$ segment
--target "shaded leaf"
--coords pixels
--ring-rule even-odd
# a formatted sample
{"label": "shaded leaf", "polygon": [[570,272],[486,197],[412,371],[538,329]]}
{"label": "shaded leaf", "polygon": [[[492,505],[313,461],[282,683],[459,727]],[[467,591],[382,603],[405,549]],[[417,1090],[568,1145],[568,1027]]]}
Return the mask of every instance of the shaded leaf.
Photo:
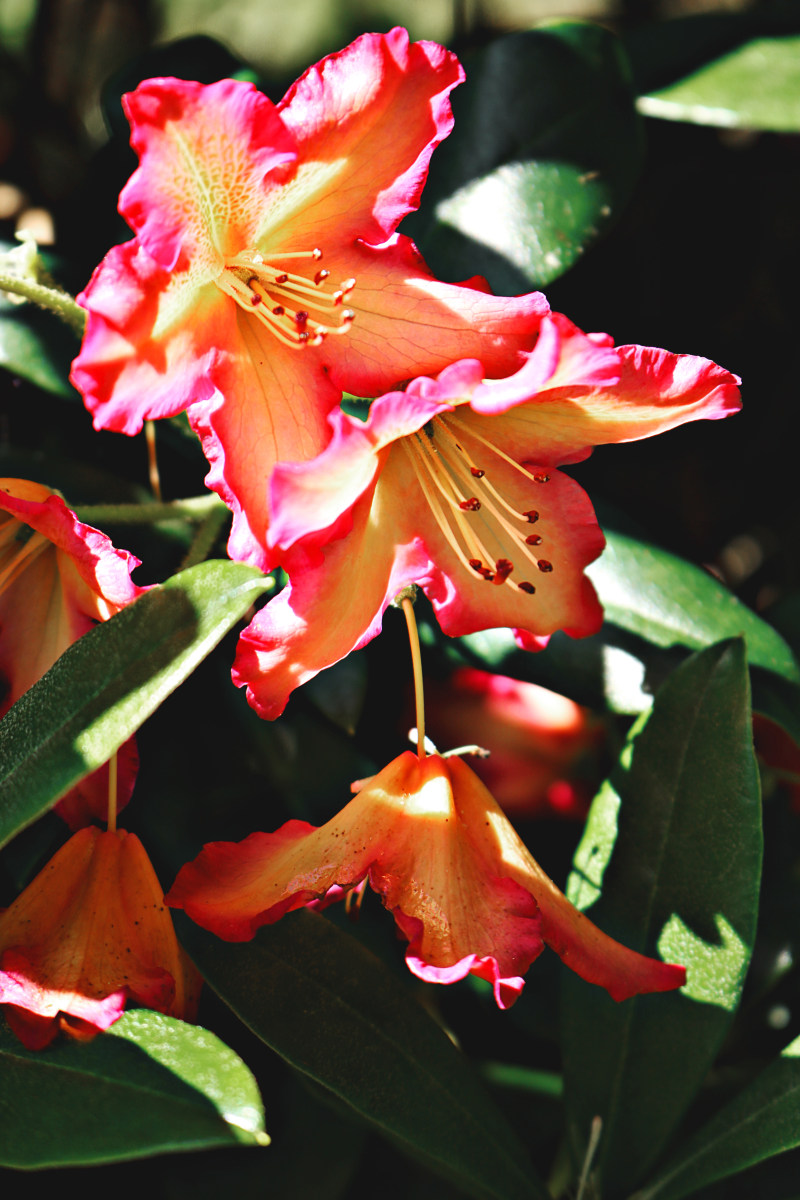
{"label": "shaded leaf", "polygon": [[0,365],[12,374],[48,391],[64,397],[76,397],[76,393],[68,381],[71,360],[78,351],[78,339],[67,329],[62,327],[57,317],[42,312],[30,304],[17,305],[0,293]]}
{"label": "shaded leaf", "polygon": [[468,81],[453,94],[455,129],[433,158],[421,213],[406,223],[436,274],[453,280],[481,271],[496,292],[514,293],[550,282],[566,271],[612,221],[629,197],[640,166],[642,148],[624,51],[612,33],[594,24],[556,23],[498,39],[478,54],[464,57]]}
{"label": "shaded leaf", "polygon": [[312,1078],[394,1142],[480,1200],[545,1199],[547,1194],[511,1130],[481,1086],[466,1060],[391,973],[354,939],[317,914],[300,910],[274,925],[262,927],[251,943],[225,944],[176,913],[178,934],[213,989],[258,1036],[293,1066]]}
{"label": "shaded leaf", "polygon": [[668,1162],[655,1181],[636,1194],[636,1200],[678,1200],[716,1180],[726,1178],[762,1160],[800,1145],[800,1038],[798,1038],[709,1122],[699,1130]]}
{"label": "shaded leaf", "polygon": [[118,614],[83,635],[9,711],[0,723],[0,846],[52,806],[69,787],[106,761],[206,656],[273,581],[253,568],[227,561],[212,561],[190,568],[152,590]]}
{"label": "shaded leaf", "polygon": [[692,1100],[729,1027],[741,993],[755,935],[761,860],[760,785],[753,755],[748,681],[742,641],[733,641],[708,648],[683,663],[660,689],[651,712],[636,723],[619,766],[594,802],[568,887],[569,897],[606,931],[632,947],[687,966],[687,984],[679,993],[637,997],[619,1006],[572,975],[564,981],[565,1096],[568,1112],[568,1132],[576,1161],[582,1161],[593,1116],[602,1116],[603,1132],[597,1162],[604,1197],[626,1194],[655,1159]]}
{"label": "shaded leaf", "polygon": [[32,1168],[105,1162],[147,1156],[170,1150],[192,1149],[241,1143],[266,1143],[263,1109],[255,1081],[245,1064],[212,1033],[154,1011],[129,1011],[106,1033],[85,1044],[66,1039],[42,1052],[25,1050],[2,1022],[0,1032],[0,1162],[6,1166]]}

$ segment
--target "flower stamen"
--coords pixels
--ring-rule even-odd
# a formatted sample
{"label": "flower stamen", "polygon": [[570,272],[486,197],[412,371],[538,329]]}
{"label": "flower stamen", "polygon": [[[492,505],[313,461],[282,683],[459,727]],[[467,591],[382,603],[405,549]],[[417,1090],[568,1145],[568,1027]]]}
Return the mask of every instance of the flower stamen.
{"label": "flower stamen", "polygon": [[33,531],[18,521],[12,519],[0,525],[0,552],[14,541],[24,541],[19,549],[8,558],[0,571],[0,596],[14,583],[19,576],[51,543],[43,534]]}
{"label": "flower stamen", "polygon": [[[323,252],[317,248],[308,251],[284,251],[279,254],[280,266],[260,253],[245,251],[226,260],[224,269],[216,281],[218,287],[259,320],[282,344],[294,349],[320,345],[329,334],[344,334],[348,332],[355,317],[354,311],[342,305],[355,287],[357,281],[353,278],[342,281],[334,289],[326,285],[331,271],[321,267],[312,277],[285,270],[284,260],[309,258],[318,263]],[[336,321],[330,321],[337,309]]]}

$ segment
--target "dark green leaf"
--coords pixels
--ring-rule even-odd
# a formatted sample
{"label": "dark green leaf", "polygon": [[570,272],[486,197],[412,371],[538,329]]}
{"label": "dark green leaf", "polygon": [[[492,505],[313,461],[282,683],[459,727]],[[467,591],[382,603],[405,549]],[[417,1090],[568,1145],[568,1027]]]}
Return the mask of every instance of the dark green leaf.
{"label": "dark green leaf", "polygon": [[654,1181],[637,1194],[636,1200],[676,1200],[692,1194],[708,1183],[728,1177],[764,1159],[800,1146],[800,1039],[793,1041],[756,1079],[693,1136],[670,1160]]}
{"label": "dark green leaf", "polygon": [[638,108],[646,115],[706,125],[791,132],[800,131],[800,36],[760,38],[749,42],[673,84],[638,98]]}
{"label": "dark green leaf", "polygon": [[597,1161],[604,1197],[626,1194],[656,1157],[693,1098],[729,1026],[741,992],[755,936],[761,860],[760,785],[753,755],[748,681],[743,642],[734,641],[707,648],[678,667],[659,691],[650,715],[639,719],[618,767],[593,804],[568,889],[569,897],[605,930],[632,947],[687,966],[688,984],[678,993],[637,997],[619,1005],[574,976],[565,979],[564,1033],[565,1083],[569,1134],[576,1161],[582,1160],[593,1116],[602,1116],[603,1132]]}
{"label": "dark green leaf", "polygon": [[216,560],[183,571],[79,639],[9,711],[0,723],[0,846],[43,813],[72,785],[108,759],[187,677],[272,582],[251,566]]}
{"label": "dark green leaf", "polygon": [[176,913],[180,937],[211,986],[253,1031],[292,1065],[315,1080],[397,1144],[480,1200],[545,1200],[546,1193],[510,1129],[459,1052],[391,972],[355,940],[318,915],[303,910],[261,930],[251,944],[225,944]]}
{"label": "dark green leaf", "polygon": [[267,1143],[261,1100],[254,1079],[245,1064],[212,1033],[153,1011],[141,1010],[125,1013],[109,1032],[86,1044],[64,1040],[41,1052],[25,1050],[2,1022],[0,1026],[0,1161],[3,1165],[27,1168],[96,1163],[147,1156],[170,1150],[186,1150],[241,1143]]}
{"label": "dark green leaf", "polygon": [[68,380],[70,364],[78,349],[78,339],[55,316],[43,312],[29,304],[17,305],[0,293],[0,366],[16,376],[58,395],[77,397]]}
{"label": "dark green leaf", "polygon": [[515,292],[546,284],[565,272],[616,216],[630,195],[642,159],[639,128],[628,81],[627,59],[611,32],[591,24],[557,23],[496,40],[477,56],[464,56],[468,82],[453,94],[455,129],[433,159],[422,212],[407,224],[436,274],[458,280],[479,270],[497,292]]}

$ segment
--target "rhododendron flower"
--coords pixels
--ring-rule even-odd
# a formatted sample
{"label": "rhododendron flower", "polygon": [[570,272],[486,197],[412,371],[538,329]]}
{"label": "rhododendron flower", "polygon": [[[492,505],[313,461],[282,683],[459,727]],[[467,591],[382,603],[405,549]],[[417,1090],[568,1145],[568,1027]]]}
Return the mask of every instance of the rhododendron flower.
{"label": "rhododendron flower", "polygon": [[100,427],[136,433],[145,418],[164,417],[186,409],[212,465],[207,481],[235,511],[230,554],[266,568],[267,478],[276,460],[301,461],[319,453],[328,439],[327,415],[344,391],[369,396],[421,372],[434,371],[463,356],[478,355],[492,373],[503,375],[519,366],[519,351],[529,346],[548,303],[539,293],[513,300],[493,298],[479,279],[457,286],[435,282],[411,241],[394,232],[403,217],[418,206],[431,152],[453,126],[448,93],[464,77],[456,57],[431,42],[410,43],[405,29],[366,35],[307,71],[276,107],[249,83],[227,80],[207,85],[168,78],[147,80],[123,99],[140,165],[120,196],[120,210],[137,236],[109,253],[78,300],[89,312],[85,339],[71,375]]}
{"label": "rhododendron flower", "polygon": [[552,816],[585,817],[593,791],[576,772],[593,764],[604,735],[602,727],[589,711],[572,700],[539,685],[464,666],[445,679],[425,678],[427,731],[438,746],[476,744],[489,752],[487,758],[475,758],[471,765],[503,810],[524,817]]}
{"label": "rhododendron flower", "polygon": [[293,819],[273,834],[255,833],[240,843],[212,843],[181,871],[166,900],[204,927],[232,942],[250,939],[258,927],[327,893],[332,888],[351,889],[367,878],[409,942],[406,963],[417,976],[433,982],[450,983],[471,973],[491,981],[498,1006],[508,1008],[521,992],[525,972],[547,943],[580,976],[607,989],[617,1001],[642,992],[671,990],[685,983],[685,969],[642,956],[613,941],[576,910],[539,867],[483,784],[461,759],[404,753],[362,786],[355,798],[321,829]]}
{"label": "rhododendron flower", "polygon": [[[49,669],[60,655],[93,625],[115,614],[146,590],[134,584],[129,575],[140,561],[129,553],[115,548],[106,535],[80,522],[59,497],[41,484],[19,479],[0,479],[0,717]],[[107,767],[102,767],[75,786],[59,803],[56,810],[75,829],[92,815],[104,817],[108,798]],[[118,781],[118,807],[122,807],[131,794],[138,764],[134,741],[129,741],[120,751]]]}
{"label": "rhododendron flower", "polygon": [[0,914],[0,1003],[11,1028],[31,1050],[47,1045],[60,1030],[84,1040],[117,1021],[129,999],[176,1017],[191,1019],[195,1012],[200,979],[177,943],[169,910],[163,905],[163,891],[138,837],[122,830],[104,832],[93,826],[77,831],[10,907]]}
{"label": "rhododendron flower", "polygon": [[491,627],[514,627],[522,645],[533,649],[559,628],[576,637],[596,632],[603,614],[584,569],[605,545],[589,499],[576,482],[555,468],[586,458],[594,445],[643,438],[693,419],[722,417],[740,407],[735,377],[707,360],[639,346],[615,347],[605,335],[585,335],[559,313],[543,318],[539,339],[518,373],[500,380],[488,379],[479,361],[462,361],[447,367],[437,379],[421,378],[374,401],[365,424],[339,411],[330,414],[333,436],[326,450],[313,462],[278,465],[273,474],[271,540],[292,583],[257,615],[241,638],[233,675],[262,717],[278,716],[292,689],[372,638],[379,631],[383,610],[405,585],[419,584],[431,600],[444,632],[456,636]]}

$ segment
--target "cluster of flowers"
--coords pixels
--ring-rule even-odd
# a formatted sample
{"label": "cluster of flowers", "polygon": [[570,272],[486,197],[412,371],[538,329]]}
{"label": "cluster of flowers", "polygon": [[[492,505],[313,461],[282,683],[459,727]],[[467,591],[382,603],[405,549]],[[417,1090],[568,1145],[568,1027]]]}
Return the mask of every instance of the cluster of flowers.
{"label": "cluster of flowers", "polygon": [[[584,334],[537,293],[497,298],[478,277],[457,286],[436,281],[398,224],[419,203],[431,152],[452,127],[449,93],[463,78],[453,54],[395,31],[364,36],[303,74],[277,107],[248,83],[227,80],[207,85],[167,78],[146,80],[124,100],[140,165],[121,194],[120,209],[136,236],[107,254],[79,301],[89,314],[85,338],[71,375],[99,427],[136,434],[145,420],[186,412],[210,465],[207,481],[234,513],[228,554],[267,571],[280,564],[290,581],[242,633],[232,675],[261,716],[277,717],[293,689],[377,635],[387,605],[407,584],[422,587],[447,635],[510,626],[524,648],[537,649],[558,629],[580,637],[598,630],[602,608],[583,570],[602,550],[603,538],[587,495],[559,466],[580,462],[598,444],[644,438],[693,419],[725,417],[739,406],[737,379],[707,360],[640,346],[616,347],[606,334]],[[291,909],[371,883],[408,941],[407,965],[424,979],[447,983],[471,972],[491,981],[500,1007],[514,1002],[530,964],[548,943],[572,969],[618,998],[681,986],[684,969],[644,957],[610,940],[570,905],[531,856],[484,785],[460,758],[406,752],[366,782],[343,811],[320,829],[293,820],[274,833],[254,833],[240,845],[213,843],[181,871],[166,901],[226,939],[242,940]],[[91,827],[90,782],[72,821],[84,826],[0,920],[0,1002],[38,1045],[54,1034],[56,1017],[71,1031],[109,1025],[129,997],[179,1015],[189,1015],[196,988],[182,961],[147,858],[133,835]],[[0,666],[10,683],[9,704],[88,626],[137,598],[129,558],[74,518],[58,499],[19,481],[5,481],[0,532]],[[58,642],[40,643],[53,614],[13,602],[25,570],[25,596],[44,595],[33,570],[55,572],[64,614]],[[87,930],[101,887],[103,922],[131,932],[133,907],[143,915],[134,950],[123,953],[110,933],[100,948],[73,950]],[[341,410],[342,393],[373,399],[364,422]],[[70,897],[49,926],[39,909],[57,887]],[[27,654],[25,638],[39,639],[41,653]]]}

